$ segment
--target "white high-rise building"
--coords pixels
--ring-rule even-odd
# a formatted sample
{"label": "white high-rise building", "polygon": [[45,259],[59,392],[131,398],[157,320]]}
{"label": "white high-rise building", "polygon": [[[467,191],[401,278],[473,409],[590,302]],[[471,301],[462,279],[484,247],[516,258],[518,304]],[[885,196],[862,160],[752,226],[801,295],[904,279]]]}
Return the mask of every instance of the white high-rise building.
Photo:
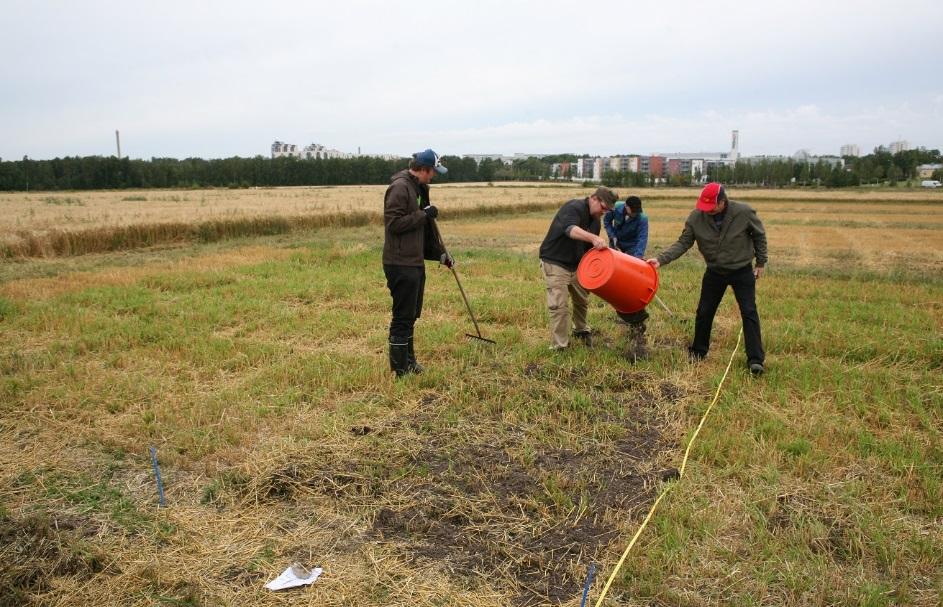
{"label": "white high-rise building", "polygon": [[604,161],[602,157],[598,157],[593,159],[592,166],[592,181],[601,182],[603,177],[604,169]]}
{"label": "white high-rise building", "polygon": [[731,136],[731,150],[729,158],[730,162],[734,163],[738,160],[739,156],[739,130],[733,130]]}
{"label": "white high-rise building", "polygon": [[271,147],[271,154],[272,158],[285,157],[293,157],[307,159],[355,158],[354,154],[342,152],[335,149],[329,149],[320,144],[313,143],[301,148],[295,144],[290,144],[279,141],[275,141]]}
{"label": "white high-rise building", "polygon": [[891,142],[889,146],[889,150],[891,154],[896,154],[900,152],[906,151],[910,149],[910,145],[908,141],[904,140],[897,141]]}
{"label": "white high-rise building", "polygon": [[856,144],[846,144],[841,146],[840,152],[840,156],[844,157],[849,156],[860,157],[860,147]]}

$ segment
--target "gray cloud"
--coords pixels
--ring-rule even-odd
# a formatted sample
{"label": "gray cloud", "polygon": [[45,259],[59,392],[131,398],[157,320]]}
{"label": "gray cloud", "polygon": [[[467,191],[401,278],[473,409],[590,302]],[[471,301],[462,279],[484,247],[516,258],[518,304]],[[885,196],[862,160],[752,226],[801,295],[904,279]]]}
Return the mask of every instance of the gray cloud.
{"label": "gray cloud", "polygon": [[0,158],[113,154],[113,130],[121,129],[125,152],[133,157],[263,155],[274,138],[300,143],[317,142],[347,150],[406,153],[428,146],[455,153],[532,151],[635,152],[723,149],[733,128],[740,128],[744,150],[753,153],[791,153],[800,147],[833,154],[842,143],[857,143],[865,150],[899,137],[930,147],[943,146],[943,82],[930,74],[942,50],[943,4],[933,1],[859,2],[680,2],[656,5],[606,1],[581,6],[570,2],[442,2],[420,9],[384,2],[174,2],[156,4],[91,1],[74,5],[56,2],[7,2],[5,21],[12,26],[0,40],[0,51],[8,59],[0,71]]}

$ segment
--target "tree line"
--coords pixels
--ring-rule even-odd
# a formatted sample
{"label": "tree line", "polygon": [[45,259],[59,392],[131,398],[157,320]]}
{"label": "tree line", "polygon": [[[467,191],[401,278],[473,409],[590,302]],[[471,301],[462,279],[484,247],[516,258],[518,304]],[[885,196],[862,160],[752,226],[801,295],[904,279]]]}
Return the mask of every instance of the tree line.
{"label": "tree line", "polygon": [[[265,157],[213,159],[190,158],[184,159],[165,158],[137,159],[91,156],[38,160],[0,161],[0,191],[120,189],[146,188],[260,187],[338,185],[386,185],[392,175],[407,166],[408,159],[387,160],[373,157],[342,159],[300,159],[292,157],[269,158]],[[644,173],[605,172],[602,180],[606,185],[641,187],[661,185],[688,185],[705,179],[730,184],[770,187],[799,186],[843,187],[889,183],[915,179],[917,165],[943,162],[939,150],[912,150],[891,154],[882,147],[865,157],[845,157],[845,167],[835,166],[823,160],[813,163],[791,159],[764,159],[737,162],[734,166],[709,165],[705,175],[677,175],[661,178]],[[442,161],[449,169],[449,173],[436,179],[440,182],[540,181],[552,179],[551,164],[573,160],[587,155],[562,154],[516,160],[510,164],[486,158],[479,163],[471,158],[445,156]],[[933,177],[943,179],[943,171]]]}
{"label": "tree line", "polygon": [[[888,185],[893,186],[902,181],[918,180],[917,167],[923,164],[940,164],[943,160],[939,150],[909,150],[892,154],[884,148],[878,148],[871,154],[860,157],[846,156],[844,167],[821,159],[814,163],[790,159],[765,159],[749,162],[738,162],[733,166],[711,166],[708,172],[709,180],[723,183],[772,187],[780,187],[793,185],[804,186],[846,187],[868,185]],[[936,180],[943,176],[943,170],[938,170],[934,173]]]}
{"label": "tree line", "polygon": [[[388,184],[392,175],[408,166],[408,158],[389,160],[373,157],[361,157],[345,159],[302,159],[291,157],[269,158],[265,157],[213,159],[190,158],[184,159],[165,158],[137,159],[92,156],[56,158],[49,160],[0,161],[0,191],[39,191],[150,188],[254,187]],[[546,179],[549,175],[549,166],[536,159],[507,166],[499,160],[487,159],[478,164],[474,159],[444,156],[442,160],[449,170],[448,174],[437,178],[438,182],[479,182]]]}

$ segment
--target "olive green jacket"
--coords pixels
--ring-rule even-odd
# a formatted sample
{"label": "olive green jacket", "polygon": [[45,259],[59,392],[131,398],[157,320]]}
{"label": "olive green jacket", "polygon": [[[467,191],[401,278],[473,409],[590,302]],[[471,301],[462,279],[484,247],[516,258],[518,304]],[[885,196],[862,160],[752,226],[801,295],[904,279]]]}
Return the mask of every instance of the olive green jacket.
{"label": "olive green jacket", "polygon": [[706,262],[709,269],[724,273],[739,269],[752,263],[755,256],[757,266],[765,266],[768,260],[767,253],[767,241],[764,227],[753,208],[746,204],[728,200],[726,214],[719,231],[715,228],[713,218],[706,213],[696,209],[691,212],[686,221],[683,231],[677,241],[656,257],[660,265],[665,265],[681,256],[696,242],[699,250]]}

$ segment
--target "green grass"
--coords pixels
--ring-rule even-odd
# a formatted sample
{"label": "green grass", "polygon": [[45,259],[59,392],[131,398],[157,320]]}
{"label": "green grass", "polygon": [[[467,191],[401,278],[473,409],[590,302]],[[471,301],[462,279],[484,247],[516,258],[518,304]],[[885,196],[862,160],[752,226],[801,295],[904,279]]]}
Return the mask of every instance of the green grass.
{"label": "green grass", "polygon": [[[514,499],[529,530],[571,526],[578,511],[598,514],[605,529],[618,532],[609,548],[572,563],[574,580],[591,557],[602,561],[604,578],[645,512],[638,509],[597,510],[589,457],[633,463],[617,451],[657,427],[663,441],[644,464],[655,470],[678,465],[684,445],[713,394],[740,327],[732,295],[728,294],[715,322],[713,350],[703,365],[688,367],[683,354],[703,265],[690,255],[663,270],[660,295],[680,319],[671,319],[654,306],[648,334],[659,344],[652,359],[633,368],[618,355],[622,337],[605,304],[594,298],[589,322],[598,330],[597,349],[548,352],[543,288],[533,255],[477,246],[472,238],[452,246],[461,276],[491,347],[464,338],[472,328],[450,273],[429,264],[426,302],[415,342],[427,374],[393,382],[384,356],[390,303],[379,261],[381,233],[374,225],[263,240],[292,250],[288,258],[207,270],[156,271],[126,286],[95,286],[36,301],[0,299],[0,430],[24,455],[1,464],[0,501],[8,517],[31,509],[92,515],[114,527],[95,543],[117,551],[129,533],[141,544],[186,549],[191,533],[155,514],[153,490],[127,490],[151,479],[146,446],[158,446],[173,505],[194,509],[209,520],[245,517],[258,499],[293,521],[342,519],[366,534],[349,550],[321,554],[354,567],[380,506],[400,508],[455,499],[452,511],[425,510],[476,521],[474,509],[453,496],[471,490],[476,473],[512,482],[515,470],[535,481]],[[721,398],[695,444],[684,480],[675,486],[618,577],[611,597],[626,604],[929,605],[943,588],[940,519],[943,515],[943,398],[939,379],[943,365],[940,307],[913,304],[943,300],[943,279],[885,274],[860,275],[825,266],[808,270],[778,268],[760,281],[758,292],[769,370],[760,380],[749,377],[740,351]],[[158,569],[160,583],[128,575],[114,600],[141,598],[168,605],[249,600],[251,588],[199,585],[185,569]],[[7,278],[147,264],[154,252],[121,257],[49,262],[2,269]],[[266,546],[244,551],[247,571],[279,572],[300,548],[270,528]],[[357,604],[390,604],[406,595],[391,584],[354,595]],[[47,461],[27,445],[44,445]],[[505,485],[491,485],[498,501]],[[351,428],[371,428],[360,438]]]}
{"label": "green grass", "polygon": [[[138,508],[134,501],[124,494],[110,482],[113,471],[106,470],[103,477],[93,478],[83,471],[75,473],[46,468],[40,468],[23,473],[12,482],[13,487],[42,487],[41,502],[63,504],[65,508],[79,515],[89,515],[100,516],[130,534],[150,534],[156,537],[174,532],[172,527],[155,519],[152,515]],[[154,493],[156,497],[156,484]]]}

